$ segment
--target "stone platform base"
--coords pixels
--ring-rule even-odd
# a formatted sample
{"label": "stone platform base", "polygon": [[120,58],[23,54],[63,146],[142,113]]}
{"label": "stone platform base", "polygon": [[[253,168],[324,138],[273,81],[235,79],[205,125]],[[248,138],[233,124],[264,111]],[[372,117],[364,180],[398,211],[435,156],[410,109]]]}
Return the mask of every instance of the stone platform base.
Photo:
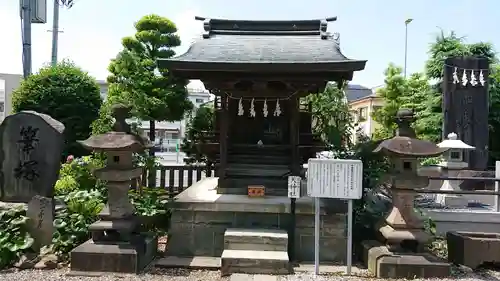
{"label": "stone platform base", "polygon": [[221,276],[227,276],[233,273],[260,274],[264,274],[283,275],[290,274],[292,270],[287,253],[283,251],[261,251],[239,250],[224,250],[224,251],[221,257]]}
{"label": "stone platform base", "polygon": [[71,251],[70,258],[72,275],[79,273],[82,275],[87,275],[90,273],[100,273],[104,272],[113,273],[138,273],[144,269],[155,257],[157,252],[158,243],[156,237],[143,237],[142,241],[133,244],[129,243],[111,243],[107,244],[99,243],[94,243],[92,239],[82,244]]}
{"label": "stone platform base", "polygon": [[419,278],[442,278],[450,276],[450,264],[428,253],[394,253],[389,251],[386,246],[377,241],[365,241],[362,243],[363,259],[369,271],[378,278],[406,278],[410,279]]}
{"label": "stone platform base", "polygon": [[[267,196],[259,198],[250,198],[246,195],[222,194],[217,194],[217,178],[205,178],[191,186],[176,197],[174,201],[166,255],[181,257],[203,256],[208,257],[221,257],[224,247],[224,232],[229,228],[262,229],[280,229],[288,232],[289,239],[288,243],[293,246],[295,261],[302,262],[314,261],[314,207],[312,198],[305,197],[296,200],[295,231],[295,236],[292,243],[291,229],[292,217],[290,213],[290,199],[282,196]],[[322,201],[320,221],[320,261],[325,262],[332,262],[341,263],[345,261],[346,251],[346,223],[345,202],[341,200]],[[288,253],[292,252],[289,246]]]}

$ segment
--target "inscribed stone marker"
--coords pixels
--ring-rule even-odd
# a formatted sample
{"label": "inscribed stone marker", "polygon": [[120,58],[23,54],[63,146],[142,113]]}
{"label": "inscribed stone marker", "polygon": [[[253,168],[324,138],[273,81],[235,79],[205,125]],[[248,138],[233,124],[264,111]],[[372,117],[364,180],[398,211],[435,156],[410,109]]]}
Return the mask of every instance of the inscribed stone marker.
{"label": "inscribed stone marker", "polygon": [[27,215],[30,219],[29,227],[30,233],[35,240],[34,248],[38,249],[43,246],[50,245],[52,240],[53,231],[54,209],[54,203],[53,199],[37,195],[32,198],[32,199],[28,204]]}
{"label": "inscribed stone marker", "polygon": [[0,174],[0,200],[8,202],[19,202],[28,203],[35,195],[39,195],[50,198],[53,197],[54,185],[58,178],[60,166],[61,157],[64,146],[64,125],[50,116],[32,111],[23,111],[16,114],[6,117],[0,126],[0,161],[1,165]]}

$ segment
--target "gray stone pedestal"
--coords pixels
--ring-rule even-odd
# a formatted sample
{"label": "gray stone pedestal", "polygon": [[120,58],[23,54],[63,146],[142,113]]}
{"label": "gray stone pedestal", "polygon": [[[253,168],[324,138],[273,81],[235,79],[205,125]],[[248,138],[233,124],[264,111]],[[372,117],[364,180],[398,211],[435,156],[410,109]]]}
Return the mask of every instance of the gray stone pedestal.
{"label": "gray stone pedestal", "polygon": [[72,250],[70,255],[72,275],[86,275],[94,273],[106,272],[117,273],[138,273],[155,258],[158,245],[156,237],[150,234],[140,234],[135,232],[139,223],[136,218],[132,217],[118,219],[113,217],[109,207],[107,205],[100,214],[101,220],[94,223],[89,227],[92,237],[91,239]]}
{"label": "gray stone pedestal", "polygon": [[[290,237],[291,222],[290,205],[290,199],[282,196],[267,196],[260,198],[250,198],[246,195],[218,194],[216,190],[218,178],[205,178],[187,189],[176,197],[174,204],[168,239],[167,252],[168,256],[187,257],[201,256],[212,257],[221,257],[224,247],[224,234],[227,228],[261,229],[281,229],[287,231]],[[346,255],[346,222],[345,203],[340,200],[333,200],[321,208],[320,253],[320,261],[325,262],[344,262]],[[296,221],[294,241],[288,240],[289,245],[293,243],[296,261],[314,261],[314,207],[312,198],[303,197],[296,201]]]}
{"label": "gray stone pedestal", "polygon": [[420,278],[445,278],[449,276],[451,272],[450,264],[428,253],[402,252],[394,252],[389,250],[388,247],[377,241],[363,241],[362,245],[363,255],[363,259],[369,270],[372,273],[378,278],[392,278],[396,279],[405,278],[409,279]]}
{"label": "gray stone pedestal", "polygon": [[108,243],[102,242],[95,242],[91,239],[77,247],[71,253],[71,275],[88,275],[94,273],[107,273],[111,272],[118,273],[138,273],[153,260],[157,252],[157,241],[156,237],[143,235],[139,235],[132,238],[130,242],[112,242]]}

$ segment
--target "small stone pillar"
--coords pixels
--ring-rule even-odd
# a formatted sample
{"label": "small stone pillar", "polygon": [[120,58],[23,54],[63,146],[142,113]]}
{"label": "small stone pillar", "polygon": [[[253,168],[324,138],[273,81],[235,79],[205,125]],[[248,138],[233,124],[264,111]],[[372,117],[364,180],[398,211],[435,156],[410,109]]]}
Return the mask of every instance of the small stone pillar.
{"label": "small stone pillar", "polygon": [[112,108],[115,121],[112,131],[104,134],[93,136],[83,141],[78,141],[86,148],[93,151],[107,153],[107,166],[94,172],[96,177],[107,182],[108,196],[107,204],[99,216],[100,220],[91,225],[89,229],[92,235],[91,239],[74,249],[71,253],[71,272],[104,272],[137,273],[143,269],[155,256],[157,249],[156,237],[138,232],[140,222],[135,216],[135,210],[128,196],[132,180],[138,178],[142,173],[142,168],[133,166],[133,153],[142,151],[150,145],[148,141],[137,135],[131,133],[130,127],[125,121],[129,114],[130,109],[121,105],[117,105]]}
{"label": "small stone pillar", "polygon": [[[442,169],[442,175],[446,177],[457,177],[461,170],[468,168],[468,163],[463,160],[463,155],[465,150],[473,150],[476,148],[469,145],[458,139],[457,134],[453,133],[449,133],[446,140],[438,144],[438,147],[449,149],[443,154],[444,160],[438,164]],[[468,203],[466,198],[462,195],[448,194],[437,194],[436,198],[436,202],[448,207],[458,208],[462,208],[466,207]],[[440,190],[452,190],[459,191],[461,181],[457,180],[444,180]]]}

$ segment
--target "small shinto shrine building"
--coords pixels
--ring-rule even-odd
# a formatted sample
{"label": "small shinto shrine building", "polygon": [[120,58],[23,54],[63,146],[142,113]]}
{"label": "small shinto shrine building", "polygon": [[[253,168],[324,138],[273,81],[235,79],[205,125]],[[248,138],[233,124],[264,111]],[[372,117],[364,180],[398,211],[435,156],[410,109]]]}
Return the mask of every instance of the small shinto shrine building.
{"label": "small shinto shrine building", "polygon": [[[303,98],[312,93],[322,94],[328,82],[333,81],[340,85],[353,77],[353,73],[364,69],[366,61],[348,59],[340,51],[338,39],[327,31],[327,24],[337,18],[318,20],[259,21],[196,18],[203,21],[204,31],[203,37],[191,45],[185,54],[169,59],[163,59],[158,62],[159,67],[168,69],[172,75],[187,79],[199,79],[215,97],[216,122],[212,132],[206,133],[207,139],[198,147],[217,160],[217,178],[208,178],[193,185],[177,197],[168,249],[170,255],[185,256],[220,256],[224,248],[224,232],[229,228],[289,229],[290,201],[287,197],[287,180],[289,175],[300,176],[303,164],[318,151],[323,149],[322,143],[313,136],[311,128],[312,120],[310,106],[303,103]],[[312,228],[314,219],[311,198],[297,199],[297,235],[291,243],[296,251],[297,259],[312,260],[314,247],[312,235],[302,237],[300,227]],[[321,256],[323,260],[344,260],[345,236],[329,238],[326,233],[321,245],[331,249],[336,244],[336,254],[328,254],[328,249]],[[332,225],[325,225],[325,229],[333,228],[336,234],[344,229],[344,213],[325,217]],[[264,188],[264,197],[248,198],[249,186],[260,186]]]}
{"label": "small shinto shrine building", "polygon": [[[219,166],[218,170],[219,184],[218,189],[219,193],[237,194],[247,194],[247,186],[251,184],[266,186],[266,195],[286,195],[286,185],[279,181],[290,174],[298,175],[302,163],[310,157],[314,144],[311,132],[311,115],[307,107],[299,107],[299,99],[313,93],[321,93],[329,81],[341,82],[352,79],[353,72],[364,69],[366,61],[347,59],[340,51],[338,44],[327,31],[327,23],[335,18],[321,20],[285,21],[252,21],[209,19],[203,19],[205,32],[202,39],[192,45],[186,53],[178,57],[159,61],[159,66],[169,69],[175,76],[201,80],[209,91],[216,96],[216,127],[212,133],[213,139],[204,149],[219,153]],[[257,164],[252,166],[242,164]]]}

